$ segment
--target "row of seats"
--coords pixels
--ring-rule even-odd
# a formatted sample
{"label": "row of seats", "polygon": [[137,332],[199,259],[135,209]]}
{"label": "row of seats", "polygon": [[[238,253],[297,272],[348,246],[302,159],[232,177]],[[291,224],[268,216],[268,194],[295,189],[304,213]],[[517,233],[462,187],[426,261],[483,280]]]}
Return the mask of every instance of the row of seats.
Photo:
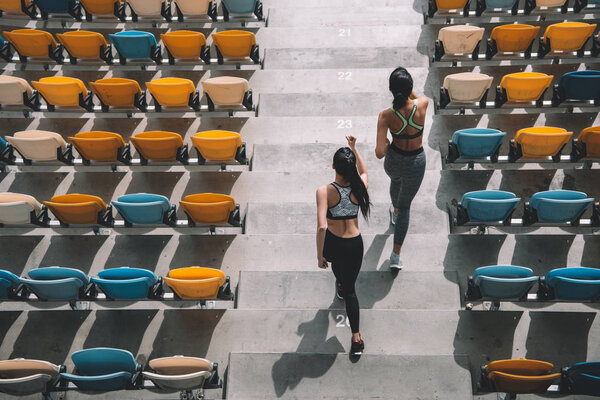
{"label": "row of seats", "polygon": [[[543,58],[550,53],[557,56],[577,52],[578,57],[584,57],[587,42],[593,37],[593,45],[591,51],[591,57],[597,57],[600,53],[600,42],[597,36],[592,36],[597,25],[580,22],[562,22],[548,26],[539,41],[537,57]],[[445,56],[449,58],[471,54],[473,60],[478,60],[480,46],[485,30],[484,28],[470,25],[456,25],[442,28],[439,32],[435,47],[434,61],[439,61]],[[541,27],[525,24],[508,24],[494,27],[487,42],[486,59],[490,60],[498,53],[523,53],[525,58],[530,58],[534,41],[538,36]]]}
{"label": "row of seats", "polygon": [[[110,107],[127,108],[137,108],[145,113],[149,110],[145,92],[137,81],[123,78],[105,78],[89,83],[92,90],[88,90],[80,79],[62,76],[45,77],[31,83],[33,87],[24,79],[12,76],[0,75],[0,105],[25,106],[37,111],[41,109],[40,95],[46,103],[48,111],[55,111],[56,107],[67,107],[82,108],[89,112],[94,112],[93,93],[100,100],[102,112],[108,112]],[[189,79],[169,77],[155,79],[145,84],[152,97],[155,111],[159,112],[165,107],[191,108],[196,111],[201,111],[200,95],[193,82]],[[227,108],[242,107],[250,111],[253,109],[252,92],[246,79],[237,77],[223,76],[208,79],[201,82],[203,91],[206,95],[209,111],[214,111],[216,106]]]}
{"label": "row of seats", "polygon": [[[70,16],[78,21],[82,21],[83,11],[87,21],[92,21],[97,17],[115,17],[124,22],[128,21],[127,10],[128,5],[130,21],[137,22],[139,17],[152,19],[157,18],[164,19],[168,22],[172,22],[172,9],[174,5],[178,21],[183,22],[186,18],[197,17],[210,17],[213,21],[217,21],[217,0],[151,0],[0,0],[0,12],[19,13],[24,13],[32,19],[36,19],[39,11],[43,20],[48,20],[50,15],[61,17]],[[229,21],[230,18],[246,18],[255,17],[259,20],[263,20],[263,6],[261,0],[221,0],[224,21]]]}
{"label": "row of seats", "polygon": [[47,267],[30,270],[27,277],[19,277],[5,270],[0,270],[0,300],[8,299],[30,301],[30,293],[34,294],[37,299],[43,301],[73,301],[80,300],[93,301],[99,299],[98,290],[102,290],[107,300],[165,300],[163,281],[174,294],[175,299],[201,300],[216,299],[230,300],[233,298],[228,278],[221,270],[201,267],[190,267],[171,270],[166,277],[159,277],[149,270],[129,267],[116,268],[100,271],[97,277],[90,277],[80,270],[71,268],[59,267]]}
{"label": "row of seats", "polygon": [[[115,221],[112,212],[113,205],[124,219],[124,225],[128,227],[135,225],[155,225],[164,224],[177,227],[176,212],[176,207],[163,195],[142,193],[123,195],[109,205],[97,196],[82,194],[70,194],[54,196],[50,201],[44,201],[43,205],[32,196],[16,193],[5,192],[0,194],[0,223],[10,225],[33,224],[43,226],[49,226],[50,220],[47,210],[51,211],[58,220],[62,226],[77,225],[95,225],[114,226]],[[188,218],[187,226],[206,225],[222,225],[241,226],[240,208],[233,197],[227,195],[210,193],[187,195],[179,204]]]}
{"label": "row of seats", "polygon": [[537,360],[521,359],[496,360],[481,367],[481,376],[478,389],[485,392],[493,392],[508,393],[513,395],[520,394],[538,394],[546,392],[552,384],[559,383],[558,392],[564,395],[579,395],[600,396],[600,362],[588,362],[578,363],[562,369],[561,373],[553,372],[555,367],[552,363]]}
{"label": "row of seats", "polygon": [[[530,127],[519,130],[516,135],[510,142],[508,158],[509,162],[537,160],[552,158],[554,162],[560,162],[563,149],[572,137],[574,133],[558,127]],[[456,131],[449,142],[448,152],[445,162],[452,163],[459,159],[466,161],[489,160],[497,163],[499,156],[499,150],[506,136],[506,132],[494,129],[484,128],[469,128]],[[600,159],[600,126],[593,126],[583,130],[573,142],[569,161],[574,162],[584,159]]]}
{"label": "row of seats", "polygon": [[[535,193],[529,201],[525,203],[522,224],[526,226],[536,223],[557,224],[570,223],[571,226],[578,226],[582,214],[595,203],[594,198],[588,198],[586,193],[568,190],[549,190]],[[500,190],[482,190],[465,193],[457,207],[457,214],[456,221],[457,225],[474,224],[482,225],[503,223],[506,227],[510,225],[512,215],[521,201],[514,193]],[[599,213],[600,209],[594,206],[594,214],[593,223],[596,227],[600,224]]]}
{"label": "row of seats", "polygon": [[[8,164],[15,164],[16,159],[14,149],[20,154],[25,165],[30,165],[34,162],[60,161],[72,166],[74,159],[72,149],[77,150],[84,165],[90,165],[91,161],[98,162],[121,162],[128,165],[132,163],[131,144],[126,144],[122,136],[117,133],[100,131],[81,132],[66,139],[71,143],[66,142],[60,134],[54,132],[34,130],[16,132],[13,136],[0,138],[0,147],[1,159]],[[246,147],[239,133],[221,130],[212,130],[195,133],[191,138],[192,145],[198,156],[198,164],[204,164],[208,162],[231,163],[238,162],[243,165],[248,164],[246,156]],[[129,138],[140,158],[140,165],[146,165],[149,161],[158,162],[169,162],[178,161],[186,165],[189,160],[188,146],[180,134],[166,131],[148,131],[135,134]]]}
{"label": "row of seats", "polygon": [[[437,11],[442,11],[447,12],[456,10],[462,12],[463,17],[468,17],[470,13],[471,0],[429,0],[428,7],[428,16],[433,17]],[[512,15],[518,15],[520,0],[476,0],[476,7],[475,16],[481,16],[486,9],[500,9],[510,11]],[[548,8],[560,8],[560,12],[564,14],[568,11],[569,0],[524,0],[523,14],[528,15],[535,9],[543,7]],[[575,13],[579,13],[588,6],[600,4],[600,0],[576,0],[573,8]]]}
{"label": "row of seats", "polygon": [[[70,64],[78,64],[78,59],[104,61],[110,65],[113,61],[112,46],[116,49],[121,65],[125,65],[128,60],[151,61],[161,65],[163,61],[161,47],[152,33],[132,30],[109,34],[110,45],[101,33],[79,30],[56,34],[57,41],[51,33],[34,29],[19,29],[11,31],[4,31],[0,41],[0,56],[9,63],[13,60],[12,48],[16,49],[20,62],[25,63],[30,58],[50,59],[60,64],[64,62],[63,48],[68,52]],[[251,32],[236,30],[229,30],[211,34],[219,65],[223,64],[226,59],[239,62],[250,60],[256,64],[260,64],[259,47],[256,43],[256,36]],[[170,64],[175,64],[176,59],[196,60],[201,59],[207,64],[211,64],[210,47],[207,43],[205,35],[199,32],[184,30],[166,32],[160,35]]]}
{"label": "row of seats", "polygon": [[66,367],[45,361],[20,358],[0,361],[0,392],[17,396],[44,394],[68,389],[69,383],[73,383],[79,390],[86,392],[103,392],[142,389],[146,388],[145,380],[152,381],[154,388],[166,391],[189,391],[202,388],[211,389],[222,387],[218,372],[218,365],[202,358],[178,356],[158,358],[150,360],[147,367],[140,365],[129,351],[111,348],[92,348],[74,352],[71,356],[74,366],[73,373],[66,373]]}
{"label": "row of seats", "polygon": [[[505,75],[497,88],[494,106],[498,109],[508,102],[519,105],[534,102],[537,107],[542,107],[546,90],[551,86],[554,76],[538,72],[519,72]],[[478,104],[478,108],[486,108],[488,92],[493,82],[493,77],[479,73],[465,72],[447,75],[440,90],[440,100],[438,106],[442,109],[451,104],[463,107]],[[593,101],[595,106],[600,105],[600,71],[587,70],[565,73],[554,87],[551,105],[556,107],[567,101]]]}

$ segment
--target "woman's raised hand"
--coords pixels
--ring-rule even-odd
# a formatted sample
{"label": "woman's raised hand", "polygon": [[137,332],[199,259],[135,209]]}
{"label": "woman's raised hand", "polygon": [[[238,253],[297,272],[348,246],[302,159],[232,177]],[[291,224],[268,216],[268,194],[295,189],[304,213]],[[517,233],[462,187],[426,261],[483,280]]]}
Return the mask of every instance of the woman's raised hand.
{"label": "woman's raised hand", "polygon": [[355,138],[357,137],[353,136],[349,135],[350,136],[346,136],[347,141],[350,148],[353,149],[355,148],[357,139]]}

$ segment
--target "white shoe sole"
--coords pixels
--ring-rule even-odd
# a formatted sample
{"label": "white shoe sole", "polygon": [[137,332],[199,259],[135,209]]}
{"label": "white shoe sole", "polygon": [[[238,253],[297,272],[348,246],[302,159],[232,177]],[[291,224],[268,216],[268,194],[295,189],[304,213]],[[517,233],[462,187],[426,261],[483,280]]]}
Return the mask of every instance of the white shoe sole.
{"label": "white shoe sole", "polygon": [[403,269],[403,266],[399,265],[390,265],[390,269],[399,271]]}

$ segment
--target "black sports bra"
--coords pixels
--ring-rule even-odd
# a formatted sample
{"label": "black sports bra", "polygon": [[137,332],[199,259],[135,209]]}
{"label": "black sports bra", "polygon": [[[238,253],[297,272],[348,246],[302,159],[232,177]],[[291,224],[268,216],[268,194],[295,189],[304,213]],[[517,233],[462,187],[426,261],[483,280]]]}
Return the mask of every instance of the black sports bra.
{"label": "black sports bra", "polygon": [[[416,113],[418,105],[418,100],[415,98],[413,107],[410,115],[408,120],[398,111],[392,107],[391,109],[395,114],[403,123],[403,125],[401,129],[395,132],[389,132],[393,135],[391,136],[402,139],[410,139],[417,138],[423,135],[424,126],[419,125],[413,121],[413,118]],[[409,126],[419,130],[418,132],[410,135],[401,133]]]}
{"label": "black sports bra", "polygon": [[341,186],[334,182],[332,182],[331,185],[336,188],[339,194],[340,198],[339,202],[335,205],[328,208],[327,213],[327,218],[333,220],[341,220],[354,219],[358,217],[359,209],[359,205],[352,202],[351,197],[351,187],[347,186]]}

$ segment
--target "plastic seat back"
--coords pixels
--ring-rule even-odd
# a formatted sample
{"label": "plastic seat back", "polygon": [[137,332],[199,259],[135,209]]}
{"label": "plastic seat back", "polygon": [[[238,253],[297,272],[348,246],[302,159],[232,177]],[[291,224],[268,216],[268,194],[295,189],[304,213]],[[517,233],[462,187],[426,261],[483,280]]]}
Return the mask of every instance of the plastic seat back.
{"label": "plastic seat back", "polygon": [[94,82],[89,82],[90,87],[95,94],[99,97],[104,105],[116,107],[134,107],[135,95],[141,95],[142,91],[137,81],[131,79],[119,78],[107,78],[105,79],[100,79]]}
{"label": "plastic seat back", "polygon": [[151,32],[133,31],[124,31],[113,34],[109,34],[109,37],[114,46],[122,57],[130,59],[146,59],[150,58],[153,50],[157,44],[155,37]]}
{"label": "plastic seat back", "polygon": [[26,93],[28,97],[31,97],[33,93],[33,89],[27,81],[21,78],[12,76],[0,75],[0,105],[23,105],[23,94]]}
{"label": "plastic seat back", "polygon": [[[21,0],[0,0],[0,10],[5,11],[22,13],[21,2]],[[27,7],[30,4],[32,0],[25,0],[24,2]]]}
{"label": "plastic seat back", "polygon": [[194,146],[206,160],[217,161],[231,161],[235,159],[237,153],[237,149],[242,145],[242,140],[241,135],[235,132],[216,130],[199,132],[192,137],[192,142]]}
{"label": "plastic seat back", "polygon": [[586,154],[588,157],[592,157],[596,158],[600,157],[600,126],[595,126],[584,129],[579,136],[578,139],[579,142],[585,144],[586,148]]}
{"label": "plastic seat back", "polygon": [[248,80],[241,78],[224,76],[222,77],[211,78],[202,82],[203,89],[210,97],[214,104],[224,106],[228,106],[239,105],[243,103],[245,93],[249,90]]}
{"label": "plastic seat back", "polygon": [[[7,299],[12,291],[18,287],[19,283],[19,277],[12,273],[8,271],[4,270],[0,270],[0,300]],[[3,377],[1,366],[2,366],[0,361],[0,377]]]}
{"label": "plastic seat back", "polygon": [[66,148],[66,143],[62,136],[57,133],[45,131],[33,130],[16,132],[13,136],[7,136],[6,140],[17,149],[22,156],[27,159],[37,161],[57,161],[57,149],[64,151]]}
{"label": "plastic seat back", "polygon": [[121,3],[121,0],[79,0],[87,12],[88,13],[96,15],[114,15],[114,10],[115,4],[120,7]]}
{"label": "plastic seat back", "polygon": [[26,224],[30,222],[30,215],[33,210],[37,215],[41,210],[41,204],[33,197],[28,195],[8,192],[0,193],[0,223],[7,224]]}
{"label": "plastic seat back", "polygon": [[36,57],[49,58],[49,45],[52,49],[56,49],[57,43],[52,34],[44,31],[32,29],[18,29],[10,32],[6,31],[3,32],[3,36],[13,45],[20,55],[30,57]]}
{"label": "plastic seat back", "polygon": [[126,145],[122,137],[117,133],[98,131],[91,131],[89,132],[82,132],[77,134],[73,137],[68,138],[69,141],[81,155],[83,157],[88,160],[106,162],[113,161],[117,161],[117,155],[120,149],[123,149]]}
{"label": "plastic seat back", "polygon": [[213,299],[217,298],[219,292],[219,288],[225,284],[226,280],[225,274],[219,270],[210,268],[194,267],[190,267],[171,270],[167,276],[163,278],[165,282],[181,299]]}
{"label": "plastic seat back", "polygon": [[136,149],[145,159],[155,161],[172,161],[176,159],[178,149],[184,145],[181,135],[172,132],[162,131],[150,131],[139,133],[129,139],[134,145]]}
{"label": "plastic seat back", "polygon": [[146,86],[153,97],[163,106],[172,106],[176,107],[188,105],[190,96],[194,94],[196,89],[192,81],[187,79],[179,78],[160,78],[146,83]]}
{"label": "plastic seat back", "polygon": [[563,5],[568,0],[536,0],[536,5],[539,7],[559,7]]}
{"label": "plastic seat back", "polygon": [[584,362],[582,363],[578,363],[564,370],[564,376],[566,377],[569,393],[596,396],[600,395],[600,362]]}
{"label": "plastic seat back", "polygon": [[572,137],[573,132],[567,132],[565,129],[553,127],[531,127],[519,130],[515,138],[515,142],[521,146],[523,157],[530,158],[542,158],[556,155]]}
{"label": "plastic seat back", "polygon": [[443,42],[445,54],[465,54],[472,53],[477,45],[483,37],[485,29],[480,27],[465,25],[453,25],[455,26],[445,27],[440,30],[438,36],[439,41]]}
{"label": "plastic seat back", "polygon": [[594,268],[576,267],[560,268],[552,270],[546,275],[545,282],[548,286],[552,288],[554,292],[554,297],[559,300],[578,301],[593,301],[600,298],[600,270]]}
{"label": "plastic seat back", "polygon": [[254,34],[250,32],[237,30],[230,30],[214,33],[212,35],[213,43],[217,46],[224,58],[240,58],[249,57],[252,49],[256,44],[256,39]]}
{"label": "plastic seat back", "polygon": [[504,265],[490,266],[477,268],[474,273],[472,278],[475,286],[479,287],[483,298],[497,300],[502,300],[521,299],[525,297],[539,277],[533,275],[533,271],[528,268],[518,266]]}
{"label": "plastic seat back", "polygon": [[81,194],[69,194],[65,195],[54,196],[51,201],[43,201],[48,208],[62,223],[69,224],[96,224],[98,220],[98,213],[107,211],[107,205],[102,199],[96,196]]}
{"label": "plastic seat back", "polygon": [[258,0],[222,0],[222,2],[227,8],[230,14],[250,14],[254,12],[255,6]]}
{"label": "plastic seat back", "polygon": [[560,377],[561,373],[551,373],[554,367],[553,364],[541,361],[521,359],[515,360],[501,360],[492,362],[485,367],[489,378],[493,383],[497,392],[504,392],[514,394],[541,393],[547,390],[548,387]]}
{"label": "plastic seat back", "polygon": [[115,300],[134,300],[147,299],[151,288],[159,282],[159,278],[149,270],[134,268],[123,267],[121,268],[116,268],[100,271],[97,278],[92,278],[92,281],[106,294],[108,298]]}
{"label": "plastic seat back", "polygon": [[96,59],[100,58],[102,48],[107,48],[108,45],[103,35],[97,32],[85,31],[80,30],[76,31],[72,31],[56,34],[57,38],[67,50],[69,54],[73,57],[85,59]]}
{"label": "plastic seat back", "polygon": [[183,30],[178,31],[171,31],[161,35],[162,42],[174,58],[196,58],[200,57],[202,50],[206,45],[206,39],[203,33],[193,31]]}
{"label": "plastic seat back", "polygon": [[186,196],[180,204],[183,209],[187,214],[195,223],[206,224],[226,224],[231,213],[236,207],[235,201],[233,197],[221,194],[204,193],[202,194],[195,194]]}
{"label": "plastic seat back", "polygon": [[455,74],[452,74],[445,77],[443,85],[448,91],[451,101],[456,102],[476,102],[480,101],[484,94],[491,86],[493,78],[485,74],[471,73],[459,73]]}
{"label": "plastic seat back", "polygon": [[600,100],[600,71],[585,70],[583,71],[577,71],[566,73],[560,78],[558,86],[562,91],[566,100]]}
{"label": "plastic seat back", "polygon": [[5,393],[16,396],[32,395],[41,393],[45,391],[49,382],[56,379],[59,375],[60,367],[51,363],[45,361],[25,359],[0,360],[0,393]]}
{"label": "plastic seat back", "polygon": [[491,9],[494,8],[501,8],[505,9],[508,8],[512,8],[515,3],[518,0],[485,0],[486,2],[487,7]]}
{"label": "plastic seat back", "polygon": [[166,2],[163,0],[127,0],[127,2],[135,12],[137,15],[144,16],[157,16],[161,15],[161,5]]}
{"label": "plastic seat back", "polygon": [[46,267],[44,268],[39,268],[29,271],[28,275],[31,279],[20,278],[21,283],[28,287],[38,298],[45,300],[75,300],[79,298],[80,289],[90,283],[90,278],[80,270],[70,268],[58,267]]}
{"label": "plastic seat back", "polygon": [[174,0],[175,3],[184,15],[207,15],[209,8],[210,3],[211,5],[212,0]]}
{"label": "plastic seat back", "polygon": [[467,3],[468,0],[435,0],[438,9],[441,10],[452,10],[463,9]]}
{"label": "plastic seat back", "polygon": [[489,223],[502,221],[506,220],[517,207],[521,199],[516,197],[514,193],[496,190],[483,190],[471,192],[464,194],[461,202],[462,206],[466,209],[471,222],[485,222]]}
{"label": "plastic seat back", "polygon": [[581,192],[566,190],[552,190],[535,193],[529,201],[530,206],[536,211],[539,222],[554,223],[559,223],[572,222],[580,218],[587,208],[594,202],[594,198],[587,198],[587,194]]}
{"label": "plastic seat back", "polygon": [[506,135],[506,133],[495,129],[479,128],[472,128],[470,129],[463,129],[455,132],[452,137],[452,142],[458,146],[459,152],[462,157],[473,158],[482,158],[491,156],[496,152],[503,142]]}
{"label": "plastic seat back", "polygon": [[490,38],[495,41],[497,48],[499,52],[522,52],[526,51],[538,34],[541,27],[524,24],[510,24],[494,27],[493,29]]}
{"label": "plastic seat back", "polygon": [[210,378],[213,368],[213,364],[209,361],[204,359],[192,357],[175,356],[156,359],[150,361],[149,365],[156,372],[144,372],[144,376],[152,381],[160,388],[164,390],[189,390],[202,387],[206,379]]}
{"label": "plastic seat back", "polygon": [[503,76],[500,87],[506,90],[508,101],[515,102],[526,102],[535,101],[539,99],[547,88],[552,84],[553,76],[542,73],[532,72],[520,72]]}
{"label": "plastic seat back", "polygon": [[41,10],[49,14],[65,14],[69,12],[69,3],[75,0],[35,0],[36,6]]}
{"label": "plastic seat back", "polygon": [[171,204],[168,199],[164,196],[153,194],[140,193],[136,194],[130,194],[118,197],[118,201],[111,202],[125,220],[133,224],[162,224],[164,213],[171,208]]}
{"label": "plastic seat back", "polygon": [[78,351],[73,353],[71,357],[75,365],[77,375],[69,374],[60,374],[64,377],[76,384],[80,390],[101,392],[118,390],[122,390],[128,387],[132,377],[140,367],[131,353],[125,350],[106,348],[95,348]]}
{"label": "plastic seat back", "polygon": [[49,104],[57,106],[79,106],[79,95],[87,96],[87,89],[81,80],[74,78],[58,76],[41,78],[39,81],[32,81],[33,86],[38,90]]}
{"label": "plastic seat back", "polygon": [[561,23],[553,24],[547,27],[543,39],[546,43],[549,38],[552,51],[575,51],[580,49],[593,34],[597,25],[580,22],[563,22]]}

